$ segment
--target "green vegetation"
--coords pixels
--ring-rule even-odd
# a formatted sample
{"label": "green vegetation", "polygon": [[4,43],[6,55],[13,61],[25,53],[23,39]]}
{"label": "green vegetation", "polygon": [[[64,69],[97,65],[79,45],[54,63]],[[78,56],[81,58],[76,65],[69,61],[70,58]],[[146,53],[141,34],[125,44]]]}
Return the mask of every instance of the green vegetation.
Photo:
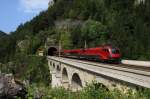
{"label": "green vegetation", "polygon": [[39,96],[43,99],[149,99],[150,97],[150,93],[149,95],[150,90],[148,89],[143,90],[145,91],[140,91],[134,92],[131,90],[129,90],[125,93],[122,92],[116,89],[109,91],[100,86],[98,87],[95,86],[95,84],[91,84],[86,87],[81,91],[76,92],[72,92],[69,90],[67,90],[61,87],[57,88],[51,88],[46,86],[40,85],[36,85],[34,84],[28,87],[28,92],[29,92],[27,96],[28,97],[31,99],[34,99],[37,95],[38,93],[38,97]]}
{"label": "green vegetation", "polygon": [[45,57],[29,56],[19,56],[16,60],[15,62],[14,60],[14,66],[15,66],[12,70],[13,74],[18,78],[20,78],[24,80],[24,79],[29,81],[29,83],[39,83],[41,82],[47,85],[50,85],[48,84],[52,81],[50,81],[50,77],[49,70],[46,58]]}
{"label": "green vegetation", "polygon": [[[6,41],[5,45],[1,42],[0,43],[1,46],[0,51],[1,52],[0,59],[1,62],[6,62],[12,59],[15,54],[18,54],[20,49],[18,49],[17,44],[22,41],[27,40],[28,44],[23,53],[28,54],[35,54],[38,48],[43,48],[44,44],[48,38],[52,39],[52,38],[57,40],[54,43],[58,44],[59,40],[61,40],[62,46],[63,49],[79,48],[83,47],[86,39],[88,47],[93,47],[98,46],[104,44],[110,44],[120,47],[123,58],[129,59],[150,60],[150,41],[149,37],[150,31],[150,20],[149,15],[150,4],[149,0],[145,0],[145,2],[137,3],[137,0],[80,0],[57,0],[54,5],[50,6],[47,11],[44,11],[30,21],[20,25],[17,30],[13,32],[9,35],[0,36],[1,41]],[[64,21],[63,25],[60,21]],[[57,21],[59,25],[55,25]],[[70,22],[67,21],[69,18]]]}
{"label": "green vegetation", "polygon": [[8,62],[8,59],[12,58],[12,57],[14,53],[15,46],[15,42],[14,42],[12,37],[1,31],[0,32],[0,63],[3,62]]}
{"label": "green vegetation", "polygon": [[14,74],[15,78],[19,79],[23,81],[24,80],[28,82],[30,83],[28,84],[37,83],[42,83],[46,85],[49,85],[51,81],[49,70],[47,62],[46,57],[31,56],[27,56],[21,55],[23,56],[18,55],[15,59],[14,61],[10,62],[7,64],[1,64],[0,67],[1,72],[6,73],[10,73]]}
{"label": "green vegetation", "polygon": [[[145,0],[145,2],[137,3],[136,4],[137,0],[55,0],[54,5],[50,6],[47,10],[42,12],[37,16],[30,21],[24,24],[20,24],[16,30],[8,35],[0,31],[0,64],[0,69],[2,72],[13,73],[15,76],[24,80],[29,80],[30,83],[44,83],[40,89],[43,89],[44,95],[44,99],[50,98],[51,99],[66,99],[67,96],[70,99],[119,99],[149,99],[150,97],[149,95],[150,91],[146,90],[133,94],[129,91],[127,94],[123,94],[117,90],[111,91],[109,92],[102,88],[95,89],[93,85],[90,85],[80,92],[74,93],[65,89],[61,88],[56,89],[46,88],[50,81],[48,68],[46,58],[36,56],[39,49],[46,50],[44,47],[48,40],[52,40],[56,46],[60,41],[63,49],[83,48],[86,40],[88,47],[95,47],[104,44],[111,44],[119,47],[121,51],[123,59],[129,59],[150,60],[150,16],[150,0]],[[29,88],[29,94],[28,96],[32,99],[33,95],[34,85]],[[36,84],[40,87],[41,85]]]}

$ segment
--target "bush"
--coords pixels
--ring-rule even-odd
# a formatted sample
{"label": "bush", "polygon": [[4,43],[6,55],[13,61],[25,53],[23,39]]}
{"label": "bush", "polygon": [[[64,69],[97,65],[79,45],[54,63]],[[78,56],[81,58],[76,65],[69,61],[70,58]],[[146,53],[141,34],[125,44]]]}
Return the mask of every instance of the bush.
{"label": "bush", "polygon": [[42,84],[35,85],[35,84],[30,86],[28,89],[28,97],[32,98],[31,99],[35,98],[36,94],[40,92],[39,96],[41,96],[41,99],[150,99],[150,89],[146,89],[138,91],[129,90],[125,93],[124,93],[121,91],[117,89],[112,90],[108,90],[103,86],[100,84],[96,83],[92,83],[92,84],[87,85],[87,87],[83,88],[83,90],[75,92],[73,92],[69,90],[64,89],[63,87],[53,88],[52,88],[48,86],[46,86]]}
{"label": "bush", "polygon": [[30,83],[34,83],[34,82],[38,83],[41,82],[47,84],[45,85],[50,85],[48,84],[52,81],[50,81],[50,77],[49,68],[47,62],[46,57],[34,56],[35,55],[31,56],[30,56],[21,55],[17,56],[14,62],[14,65],[12,69],[13,73],[16,77],[21,79],[24,80],[29,80]]}

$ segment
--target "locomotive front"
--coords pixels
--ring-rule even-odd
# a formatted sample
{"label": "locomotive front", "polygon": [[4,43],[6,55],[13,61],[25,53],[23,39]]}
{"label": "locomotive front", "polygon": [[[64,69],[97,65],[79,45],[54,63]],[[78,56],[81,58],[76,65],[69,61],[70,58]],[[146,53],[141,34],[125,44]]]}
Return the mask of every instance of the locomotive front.
{"label": "locomotive front", "polygon": [[116,62],[120,62],[121,60],[121,56],[119,48],[114,47],[110,47],[109,50],[110,56],[109,57],[110,61]]}

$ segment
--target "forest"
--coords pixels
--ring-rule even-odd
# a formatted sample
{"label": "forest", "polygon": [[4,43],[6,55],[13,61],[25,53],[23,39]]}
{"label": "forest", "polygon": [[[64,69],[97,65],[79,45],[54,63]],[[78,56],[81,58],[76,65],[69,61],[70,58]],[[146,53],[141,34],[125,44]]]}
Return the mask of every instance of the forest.
{"label": "forest", "polygon": [[[13,73],[17,77],[23,79],[27,79],[33,84],[28,90],[29,92],[28,97],[33,96],[33,89],[35,89],[34,83],[40,84],[44,82],[44,86],[40,85],[46,94],[48,94],[51,96],[45,96],[45,98],[49,97],[53,99],[66,99],[66,97],[71,97],[68,99],[74,99],[74,97],[78,97],[80,99],[89,99],[88,96],[94,99],[98,99],[101,97],[105,98],[105,96],[110,97],[107,99],[137,99],[137,97],[148,99],[149,95],[149,90],[147,90],[143,93],[140,91],[132,96],[130,92],[126,95],[121,94],[117,89],[113,92],[108,92],[105,90],[99,89],[95,89],[95,86],[91,85],[87,86],[81,93],[72,93],[62,88],[54,89],[47,87],[51,80],[48,69],[47,62],[45,57],[37,57],[38,49],[43,50],[46,57],[47,53],[47,49],[44,46],[51,41],[57,46],[61,41],[62,49],[66,49],[83,48],[86,40],[87,47],[95,47],[100,46],[106,44],[110,44],[119,48],[122,55],[122,59],[139,60],[150,60],[150,4],[150,0],[54,0],[54,4],[49,6],[47,10],[42,12],[31,20],[25,23],[20,24],[15,31],[8,34],[0,30],[0,68],[1,72],[9,73]],[[40,73],[40,75],[36,74]]]}
{"label": "forest", "polygon": [[[150,34],[150,1],[148,0],[138,1],[140,0],[57,0],[54,4],[49,6],[47,10],[42,12],[31,20],[23,24],[20,24],[16,30],[16,31],[12,32],[8,35],[2,32],[0,34],[0,46],[1,44],[0,51],[0,62],[7,62],[15,59],[15,56],[19,54],[25,54],[27,55],[36,53],[38,48],[43,47],[47,40],[47,38],[52,39],[56,39],[55,43],[58,44],[58,41],[61,40],[62,46],[63,49],[67,49],[78,48],[84,47],[84,42],[86,41],[88,47],[94,47],[99,46],[105,44],[111,44],[116,46],[120,48],[122,54],[122,58],[125,59],[150,60],[150,38],[149,40]],[[23,51],[18,47],[18,43],[22,41],[26,42],[26,46]],[[7,43],[3,43],[4,40]]]}

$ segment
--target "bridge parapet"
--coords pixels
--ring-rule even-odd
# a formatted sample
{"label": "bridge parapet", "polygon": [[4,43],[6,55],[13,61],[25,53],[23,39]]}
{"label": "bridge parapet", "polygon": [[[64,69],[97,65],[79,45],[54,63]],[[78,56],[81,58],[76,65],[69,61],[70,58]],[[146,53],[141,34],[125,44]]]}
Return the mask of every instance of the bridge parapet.
{"label": "bridge parapet", "polygon": [[141,66],[150,67],[150,61],[143,61],[131,60],[122,60],[122,63],[125,64],[132,65]]}

